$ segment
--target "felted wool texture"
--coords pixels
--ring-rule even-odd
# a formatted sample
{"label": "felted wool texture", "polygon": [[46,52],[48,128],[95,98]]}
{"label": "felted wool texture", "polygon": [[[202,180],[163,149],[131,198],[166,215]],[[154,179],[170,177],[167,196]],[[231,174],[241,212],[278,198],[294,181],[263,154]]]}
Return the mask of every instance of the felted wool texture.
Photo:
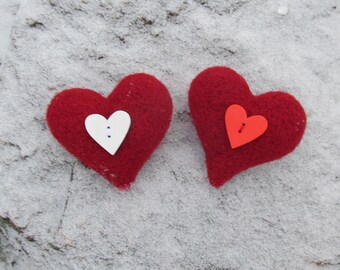
{"label": "felted wool texture", "polygon": [[[71,153],[85,164],[100,174],[119,189],[128,189],[136,177],[138,172],[164,137],[169,127],[172,114],[172,102],[167,88],[154,77],[146,74],[141,73],[127,76],[119,83],[114,91],[106,98],[91,90],[78,88],[65,90],[55,96],[48,107],[47,116],[47,123],[52,133],[59,142]],[[124,110],[131,116],[131,125],[127,135],[115,155],[110,154],[98,144],[87,132],[84,123],[87,116],[96,113],[109,118],[114,111]]]}
{"label": "felted wool texture", "polygon": [[[300,103],[292,96],[282,91],[268,92],[258,96],[254,96],[251,92],[244,78],[240,75],[231,69],[226,67],[213,67],[207,69],[199,74],[193,81],[190,87],[189,94],[189,105],[195,127],[205,152],[208,175],[211,184],[216,187],[220,187],[235,175],[249,168],[271,161],[281,158],[294,150],[299,143],[303,135],[306,125],[306,115]],[[248,117],[254,115],[263,115],[268,121],[268,128],[264,134],[255,140],[242,146],[232,149],[229,142],[225,124],[225,113],[228,107],[233,104],[239,104],[246,110]]]}

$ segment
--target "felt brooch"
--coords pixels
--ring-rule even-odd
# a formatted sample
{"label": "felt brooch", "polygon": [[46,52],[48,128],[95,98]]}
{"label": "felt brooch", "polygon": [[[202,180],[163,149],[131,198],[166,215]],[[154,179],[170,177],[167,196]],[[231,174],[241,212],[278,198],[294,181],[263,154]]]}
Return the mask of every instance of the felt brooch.
{"label": "felt brooch", "polygon": [[112,93],[106,98],[92,90],[76,88],[62,91],[53,98],[47,110],[47,123],[53,135],[66,149],[83,163],[94,170],[105,178],[119,189],[128,189],[142,167],[160,143],[168,130],[171,120],[173,108],[171,98],[167,89],[160,81],[150,75],[141,73],[128,76],[121,80]]}
{"label": "felt brooch", "polygon": [[281,158],[294,150],[302,138],[306,125],[306,115],[300,103],[291,95],[282,91],[268,92],[254,97],[243,77],[228,67],[212,67],[201,72],[192,82],[189,92],[189,104],[193,121],[205,152],[208,175],[211,184],[216,187],[220,187],[227,181],[237,174],[251,167]]}

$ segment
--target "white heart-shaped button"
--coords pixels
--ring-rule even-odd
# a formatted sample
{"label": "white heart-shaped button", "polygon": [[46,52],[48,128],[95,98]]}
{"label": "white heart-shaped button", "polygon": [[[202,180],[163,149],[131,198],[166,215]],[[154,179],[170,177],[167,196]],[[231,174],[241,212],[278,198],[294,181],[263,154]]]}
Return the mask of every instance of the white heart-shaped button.
{"label": "white heart-shaped button", "polygon": [[92,114],[88,116],[85,120],[85,126],[87,131],[92,138],[102,147],[108,152],[112,155],[114,155],[124,140],[127,134],[130,127],[131,121],[130,115],[124,111],[120,110],[115,112],[107,119],[99,114]]}

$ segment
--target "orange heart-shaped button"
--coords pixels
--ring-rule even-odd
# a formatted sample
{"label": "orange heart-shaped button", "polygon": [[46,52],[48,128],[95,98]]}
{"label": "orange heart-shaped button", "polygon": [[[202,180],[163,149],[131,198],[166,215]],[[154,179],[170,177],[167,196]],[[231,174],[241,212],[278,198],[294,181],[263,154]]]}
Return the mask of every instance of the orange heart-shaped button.
{"label": "orange heart-shaped button", "polygon": [[256,139],[262,135],[267,130],[268,126],[268,122],[266,118],[260,115],[255,115],[248,117],[246,111],[241,105],[234,104],[229,106],[225,114],[225,121],[227,133],[229,138],[230,144],[233,149],[239,147],[248,143]]}

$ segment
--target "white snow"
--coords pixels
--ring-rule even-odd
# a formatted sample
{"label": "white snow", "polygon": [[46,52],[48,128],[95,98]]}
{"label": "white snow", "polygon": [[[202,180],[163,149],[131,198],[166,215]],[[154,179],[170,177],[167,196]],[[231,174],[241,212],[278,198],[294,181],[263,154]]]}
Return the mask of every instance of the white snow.
{"label": "white snow", "polygon": [[281,6],[279,6],[277,10],[278,14],[282,15],[284,16],[288,14],[288,10],[289,10],[287,6],[283,5]]}
{"label": "white snow", "polygon": [[[311,0],[307,1],[221,0],[115,0],[0,0],[0,255],[0,269],[260,269],[317,269],[338,270],[340,266],[340,103],[340,4],[338,0]],[[129,192],[119,191],[94,172],[85,167],[58,144],[46,127],[45,118],[46,109],[52,97],[64,89],[74,87],[90,88],[107,96],[122,77],[134,72],[145,72],[155,75],[167,86],[172,96],[175,110],[170,131],[163,142],[142,170]],[[219,189],[211,187],[207,180],[203,151],[192,123],[188,107],[187,92],[191,81],[202,70],[213,65],[227,65],[242,73],[256,95],[270,90],[281,89],[293,94],[304,106],[308,119],[305,136],[296,151],[280,160],[245,171]]]}

